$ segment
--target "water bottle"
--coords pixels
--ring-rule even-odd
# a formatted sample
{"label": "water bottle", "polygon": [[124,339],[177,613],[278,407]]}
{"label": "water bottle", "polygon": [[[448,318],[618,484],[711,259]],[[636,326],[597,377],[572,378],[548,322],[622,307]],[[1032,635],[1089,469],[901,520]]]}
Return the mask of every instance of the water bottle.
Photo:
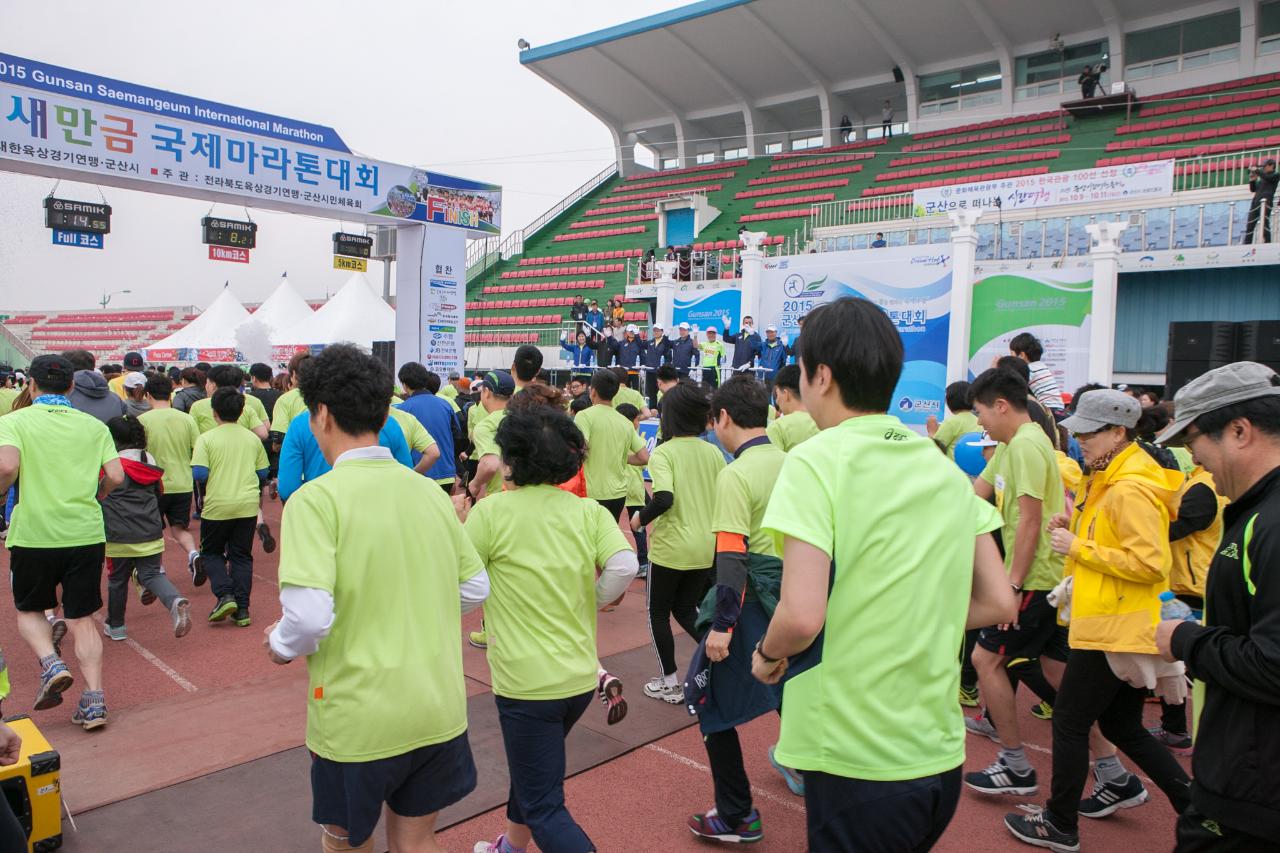
{"label": "water bottle", "polygon": [[1158,595],[1161,602],[1161,620],[1197,621],[1190,606],[1175,597],[1172,591],[1167,590]]}

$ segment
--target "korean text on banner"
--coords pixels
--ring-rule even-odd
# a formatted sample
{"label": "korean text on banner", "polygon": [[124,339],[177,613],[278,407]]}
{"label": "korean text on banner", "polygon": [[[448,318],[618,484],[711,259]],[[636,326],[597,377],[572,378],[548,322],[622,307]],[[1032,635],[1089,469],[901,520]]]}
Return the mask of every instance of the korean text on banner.
{"label": "korean text on banner", "polygon": [[120,185],[149,182],[176,195],[224,196],[239,203],[329,214],[375,222],[382,218],[434,223],[482,234],[499,234],[501,223],[501,187],[352,154],[333,129],[145,87],[0,53],[0,157],[21,171],[68,170]]}
{"label": "korean text on banner", "polygon": [[913,215],[929,216],[967,209],[989,210],[999,207],[1005,212],[1063,205],[1160,198],[1170,196],[1173,190],[1174,160],[1160,161],[1094,168],[922,189],[913,192]]}
{"label": "korean text on banner", "polygon": [[883,309],[900,333],[904,348],[904,367],[888,411],[919,432],[930,415],[943,417],[953,260],[948,247],[905,247],[866,251],[832,252],[765,259],[762,277],[761,325],[773,324],[793,343],[800,333],[798,321],[817,306],[846,297],[865,298]]}

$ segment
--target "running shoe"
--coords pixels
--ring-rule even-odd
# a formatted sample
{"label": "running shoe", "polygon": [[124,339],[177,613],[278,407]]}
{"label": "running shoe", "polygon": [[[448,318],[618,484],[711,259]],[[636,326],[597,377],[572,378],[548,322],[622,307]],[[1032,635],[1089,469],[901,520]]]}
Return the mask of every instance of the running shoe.
{"label": "running shoe", "polygon": [[141,584],[138,579],[137,571],[135,569],[132,574],[132,582],[138,595],[140,602],[144,607],[156,601],[156,594]]}
{"label": "running shoe", "polygon": [[704,814],[697,814],[690,817],[686,824],[694,835],[705,839],[727,843],[753,843],[762,839],[763,835],[762,823],[758,810],[754,809],[739,823],[734,827],[718,816],[717,810],[713,808]]}
{"label": "running shoe", "polygon": [[218,601],[208,617],[208,622],[219,622],[223,621],[238,610],[237,604],[232,596],[222,596]]}
{"label": "running shoe", "polygon": [[977,686],[968,686],[961,684],[959,692],[959,702],[962,706],[975,708],[979,706],[979,694]]}
{"label": "running shoe", "polygon": [[1077,832],[1067,832],[1058,828],[1046,818],[1043,811],[1029,814],[1009,813],[1004,820],[1006,828],[1019,840],[1030,845],[1049,849],[1058,853],[1077,853],[1080,849],[1079,836]]}
{"label": "running shoe", "polygon": [[207,580],[207,575],[205,571],[203,555],[198,551],[190,551],[188,559],[188,565],[192,578],[193,586],[199,587],[205,584]]}
{"label": "running shoe", "polygon": [[647,562],[640,564],[636,575],[634,579],[646,579],[648,575],[650,564]]}
{"label": "running shoe", "polygon": [[276,549],[276,541],[272,535],[270,528],[265,522],[257,523],[256,532],[261,541],[264,552],[268,554],[273,553]]}
{"label": "running shoe", "polygon": [[984,736],[997,743],[1001,742],[998,734],[993,724],[983,714],[976,717],[966,717],[964,721],[965,727],[968,732],[979,735]]}
{"label": "running shoe", "polygon": [[71,720],[74,724],[82,726],[86,732],[107,725],[107,711],[104,703],[99,703],[86,704],[81,702],[73,713]]}
{"label": "running shoe", "polygon": [[1023,774],[1018,773],[1006,764],[998,755],[996,761],[982,771],[966,773],[963,780],[965,785],[976,792],[987,794],[1028,796],[1036,794],[1038,790],[1036,774],[1033,768]]}
{"label": "running shoe", "polygon": [[[499,836],[494,842],[484,841],[477,842],[473,848],[473,853],[501,853],[504,847],[505,834]],[[508,849],[516,849],[509,846],[508,844]]]}
{"label": "running shoe", "polygon": [[673,685],[667,685],[662,678],[658,677],[647,682],[643,689],[646,696],[672,704],[679,705],[684,703],[683,687],[678,682]]}
{"label": "running shoe", "polygon": [[1143,785],[1133,773],[1128,773],[1124,782],[1107,782],[1097,781],[1090,796],[1079,803],[1078,812],[1081,816],[1096,819],[1107,817],[1119,810],[1137,807],[1146,802],[1149,796]]}
{"label": "running shoe", "polygon": [[278,481],[274,478],[269,481],[269,496],[271,500],[278,500],[279,495],[278,490]]}
{"label": "running shoe", "polygon": [[488,644],[487,631],[483,630],[469,632],[468,641],[471,646],[483,650],[487,649]]}
{"label": "running shoe", "polygon": [[623,696],[623,686],[621,680],[607,671],[600,674],[598,682],[598,692],[601,700],[607,710],[607,724],[612,725],[616,724],[624,719],[628,709],[626,700]]}
{"label": "running shoe", "polygon": [[64,639],[68,629],[67,623],[60,617],[54,616],[49,619],[51,627],[51,639],[54,650],[55,656],[61,658],[61,642]]}
{"label": "running shoe", "polygon": [[187,598],[179,598],[174,601],[170,610],[173,621],[174,638],[180,638],[185,636],[191,628],[190,603]]}
{"label": "running shoe", "polygon": [[247,608],[237,608],[231,618],[238,627],[249,627],[252,623],[250,614]]}
{"label": "running shoe", "polygon": [[768,756],[771,765],[783,778],[789,790],[796,796],[803,797],[805,792],[803,774],[799,771],[789,768],[777,761],[775,754],[776,745],[769,747]]}
{"label": "running shoe", "polygon": [[104,623],[103,628],[103,634],[113,641],[122,641],[127,640],[127,631],[125,625],[114,626]]}
{"label": "running shoe", "polygon": [[74,679],[64,663],[59,659],[51,662],[43,671],[40,677],[40,686],[33,706],[33,710],[43,710],[57,706],[63,701],[61,694],[73,684]]}
{"label": "running shoe", "polygon": [[1048,702],[1042,701],[1030,709],[1031,715],[1042,720],[1052,720],[1053,716],[1053,708]]}
{"label": "running shoe", "polygon": [[1148,730],[1154,738],[1170,749],[1173,753],[1185,756],[1193,753],[1193,743],[1189,734],[1183,733],[1170,732],[1158,726]]}

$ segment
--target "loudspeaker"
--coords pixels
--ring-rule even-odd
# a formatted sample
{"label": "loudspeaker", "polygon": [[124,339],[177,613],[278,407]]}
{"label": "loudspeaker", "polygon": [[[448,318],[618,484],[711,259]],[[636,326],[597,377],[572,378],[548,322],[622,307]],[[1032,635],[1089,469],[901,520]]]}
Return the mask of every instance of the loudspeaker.
{"label": "loudspeaker", "polygon": [[1175,322],[1169,324],[1168,354],[1167,359],[1170,363],[1177,361],[1202,361],[1211,362],[1211,368],[1235,361],[1237,342],[1237,324],[1228,322],[1196,321],[1192,322]]}
{"label": "loudspeaker", "polygon": [[1277,369],[1276,365],[1280,364],[1280,321],[1273,320],[1269,321],[1247,321],[1239,324],[1238,355],[1239,360],[1259,362]]}
{"label": "loudspeaker", "polygon": [[390,372],[394,375],[395,369],[395,341],[373,341],[371,352],[373,357],[385,365]]}
{"label": "loudspeaker", "polygon": [[904,74],[900,68],[896,64],[892,69],[894,81],[900,83],[905,82]]}

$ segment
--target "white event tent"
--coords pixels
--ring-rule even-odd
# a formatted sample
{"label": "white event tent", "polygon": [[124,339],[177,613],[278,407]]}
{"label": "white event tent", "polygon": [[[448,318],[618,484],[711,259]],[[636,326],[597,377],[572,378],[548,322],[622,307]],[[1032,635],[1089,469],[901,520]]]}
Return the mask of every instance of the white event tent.
{"label": "white event tent", "polygon": [[279,334],[293,328],[311,317],[314,312],[311,307],[291,283],[286,276],[282,276],[278,285],[270,295],[251,315],[249,319],[261,324],[269,334],[273,343],[284,343]]}
{"label": "white event tent", "polygon": [[296,325],[274,336],[277,343],[292,345],[326,345],[341,342],[349,342],[369,349],[374,341],[395,340],[395,311],[383,301],[362,274],[354,273],[337,293],[328,300],[326,304]]}
{"label": "white event tent", "polygon": [[167,337],[146,347],[148,353],[152,350],[216,349],[235,346],[235,329],[249,319],[250,315],[229,288],[224,288],[215,300],[202,312],[188,324]]}

